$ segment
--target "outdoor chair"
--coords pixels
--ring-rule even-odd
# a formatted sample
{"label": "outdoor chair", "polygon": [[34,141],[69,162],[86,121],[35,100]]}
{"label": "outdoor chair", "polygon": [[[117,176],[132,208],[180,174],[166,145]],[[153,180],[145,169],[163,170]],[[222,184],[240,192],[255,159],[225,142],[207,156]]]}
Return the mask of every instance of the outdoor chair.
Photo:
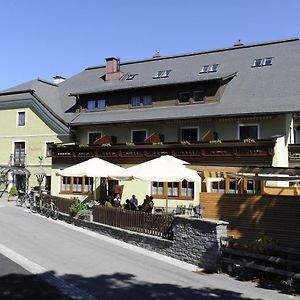
{"label": "outdoor chair", "polygon": [[203,207],[202,205],[198,205],[193,208],[194,214],[194,215],[199,217],[202,218],[203,218]]}

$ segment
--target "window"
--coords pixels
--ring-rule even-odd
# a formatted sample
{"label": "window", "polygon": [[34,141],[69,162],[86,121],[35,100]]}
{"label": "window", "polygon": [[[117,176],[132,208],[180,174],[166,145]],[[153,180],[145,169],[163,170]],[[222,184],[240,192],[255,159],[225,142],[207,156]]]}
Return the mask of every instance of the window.
{"label": "window", "polygon": [[185,180],[183,182],[182,180],[181,192],[182,196],[189,197],[193,197],[194,191],[194,182],[189,182]]}
{"label": "window", "polygon": [[182,92],[178,94],[178,101],[180,104],[187,103],[203,103],[204,101],[204,91],[194,91],[192,92]]}
{"label": "window", "polygon": [[46,157],[51,157],[52,155],[52,150],[51,148],[54,144],[54,142],[46,142]]}
{"label": "window", "polygon": [[193,94],[193,102],[204,102],[204,91],[194,91]]}
{"label": "window", "polygon": [[147,130],[132,130],[131,135],[131,142],[134,143],[143,143],[144,141],[147,137]]}
{"label": "window", "polygon": [[141,103],[141,97],[139,96],[135,96],[131,98],[131,106],[134,107],[139,107]]}
{"label": "window", "polygon": [[220,180],[222,181],[215,181],[211,183],[211,191],[213,192],[217,192],[224,193],[225,191],[225,180]]}
{"label": "window", "polygon": [[170,73],[172,70],[164,70],[162,71],[157,71],[157,72],[153,78],[153,79],[164,78],[168,78]]}
{"label": "window", "polygon": [[15,142],[14,145],[14,165],[24,165],[25,163],[25,142]]}
{"label": "window", "polygon": [[271,66],[272,64],[273,58],[271,57],[267,57],[269,58],[260,58],[254,59],[252,66],[253,67]]}
{"label": "window", "polygon": [[152,195],[156,197],[157,198],[173,198],[180,199],[178,198],[187,199],[192,199],[194,196],[194,183],[192,182],[188,182],[185,180],[181,182],[152,182],[152,187],[151,191]]}
{"label": "window", "polygon": [[167,191],[168,196],[174,196],[178,197],[179,195],[179,182],[168,182],[168,193]]}
{"label": "window", "polygon": [[265,58],[263,62],[263,66],[267,66],[272,65],[272,57],[268,58]]}
{"label": "window", "polygon": [[219,65],[220,64],[214,64],[210,65],[203,65],[199,73],[200,74],[204,73],[217,72]]}
{"label": "window", "polygon": [[139,75],[137,74],[128,74],[126,80],[133,80],[134,79],[136,75]]}
{"label": "window", "polygon": [[259,58],[260,59],[255,59],[253,62],[252,67],[260,67],[262,65],[263,59]]}
{"label": "window", "polygon": [[202,66],[202,67],[200,71],[200,73],[207,73],[209,69],[210,65],[206,65]]}
{"label": "window", "polygon": [[92,144],[98,139],[102,137],[102,133],[100,132],[89,132],[88,135],[88,144]]}
{"label": "window", "polygon": [[145,96],[135,96],[131,97],[131,107],[135,107],[150,106],[152,105],[152,97],[151,95],[147,95]]}
{"label": "window", "polygon": [[164,194],[163,191],[164,193],[163,188],[163,182],[152,182],[152,194],[157,195],[162,195]]}
{"label": "window", "polygon": [[192,142],[198,141],[199,134],[198,133],[198,128],[196,127],[194,128],[183,128],[179,131],[181,131],[181,141],[185,141]]}
{"label": "window", "polygon": [[87,109],[90,110],[98,110],[96,109],[104,110],[106,107],[106,100],[104,99],[100,99],[98,100],[89,100],[87,103]]}
{"label": "window", "polygon": [[67,192],[71,192],[71,177],[62,177],[62,184],[61,191]]}
{"label": "window", "polygon": [[189,103],[191,95],[191,93],[189,92],[181,92],[183,93],[179,93],[178,97],[179,103]]}
{"label": "window", "polygon": [[229,193],[237,194],[239,191],[239,182],[240,182],[239,178],[230,178],[229,181]]}
{"label": "window", "polygon": [[83,178],[81,177],[73,177],[73,192],[76,192],[81,193],[83,189],[82,182],[83,182]]}
{"label": "window", "polygon": [[17,126],[21,127],[25,126],[25,113],[24,111],[22,112],[18,112],[17,117]]}
{"label": "window", "polygon": [[212,64],[214,65],[210,65],[208,71],[209,72],[216,72],[218,68],[219,65],[217,64]]}
{"label": "window", "polygon": [[62,177],[61,192],[63,193],[67,193],[86,194],[92,194],[93,192],[93,178],[89,177],[64,177],[66,176]]}
{"label": "window", "polygon": [[242,140],[247,139],[257,139],[259,138],[258,125],[254,124],[251,124],[247,125],[239,125],[238,132],[238,139]]}
{"label": "window", "polygon": [[152,104],[152,96],[148,95],[147,96],[143,96],[143,106],[151,106]]}

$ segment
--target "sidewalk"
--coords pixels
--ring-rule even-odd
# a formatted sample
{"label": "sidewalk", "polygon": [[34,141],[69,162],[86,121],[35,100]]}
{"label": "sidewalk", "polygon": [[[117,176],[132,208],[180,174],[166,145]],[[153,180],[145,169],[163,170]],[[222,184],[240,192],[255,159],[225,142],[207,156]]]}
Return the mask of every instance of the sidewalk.
{"label": "sidewalk", "polygon": [[39,299],[48,300],[52,299],[61,300],[69,300],[70,298],[64,295],[38,277],[38,276],[32,274],[15,263],[6,257],[0,254],[0,300],[5,299],[9,300],[18,299]]}

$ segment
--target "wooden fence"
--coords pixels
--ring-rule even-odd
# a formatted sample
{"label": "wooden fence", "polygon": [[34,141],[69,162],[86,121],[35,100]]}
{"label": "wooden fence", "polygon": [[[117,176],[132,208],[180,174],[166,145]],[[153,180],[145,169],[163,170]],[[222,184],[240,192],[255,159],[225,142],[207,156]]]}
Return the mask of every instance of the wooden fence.
{"label": "wooden fence", "polygon": [[109,208],[102,206],[98,205],[93,207],[93,221],[112,226],[129,230],[142,233],[158,236],[169,239],[173,238],[172,228],[173,216],[168,214],[164,215],[152,214],[136,211],[132,211],[115,208]]}
{"label": "wooden fence", "polygon": [[265,244],[264,241],[248,244],[230,238],[221,240],[222,267],[224,271],[233,272],[233,267],[242,268],[248,268],[261,271],[275,274],[287,277],[291,284],[292,279],[300,280],[300,250],[292,248],[280,247],[270,244]]}
{"label": "wooden fence", "polygon": [[69,208],[73,203],[77,203],[79,201],[75,199],[70,199],[59,197],[54,196],[50,195],[42,194],[42,198],[44,203],[50,203],[51,199],[57,205],[59,212],[70,214]]}
{"label": "wooden fence", "polygon": [[300,248],[300,226],[298,226],[300,219],[300,197],[292,196],[264,195],[232,194],[214,193],[200,193],[200,203],[204,207],[203,212],[203,217],[212,219],[223,220],[229,222],[228,229],[228,235],[238,239],[249,241],[253,241],[263,237],[271,240],[279,245],[296,248]]}

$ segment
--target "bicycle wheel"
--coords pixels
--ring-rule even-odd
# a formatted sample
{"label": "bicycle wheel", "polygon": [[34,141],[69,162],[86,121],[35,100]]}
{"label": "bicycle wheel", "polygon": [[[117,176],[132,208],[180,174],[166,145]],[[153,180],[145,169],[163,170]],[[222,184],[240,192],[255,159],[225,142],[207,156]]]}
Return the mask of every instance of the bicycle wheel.
{"label": "bicycle wheel", "polygon": [[57,207],[55,205],[52,209],[51,214],[51,218],[55,220],[57,220],[59,216],[59,212]]}
{"label": "bicycle wheel", "polygon": [[31,200],[30,203],[30,210],[32,213],[36,213],[37,212],[37,208],[36,204],[34,200]]}
{"label": "bicycle wheel", "polygon": [[24,198],[24,203],[23,201],[24,205],[25,208],[30,208],[30,201],[31,203],[30,198],[28,195],[25,195]]}

